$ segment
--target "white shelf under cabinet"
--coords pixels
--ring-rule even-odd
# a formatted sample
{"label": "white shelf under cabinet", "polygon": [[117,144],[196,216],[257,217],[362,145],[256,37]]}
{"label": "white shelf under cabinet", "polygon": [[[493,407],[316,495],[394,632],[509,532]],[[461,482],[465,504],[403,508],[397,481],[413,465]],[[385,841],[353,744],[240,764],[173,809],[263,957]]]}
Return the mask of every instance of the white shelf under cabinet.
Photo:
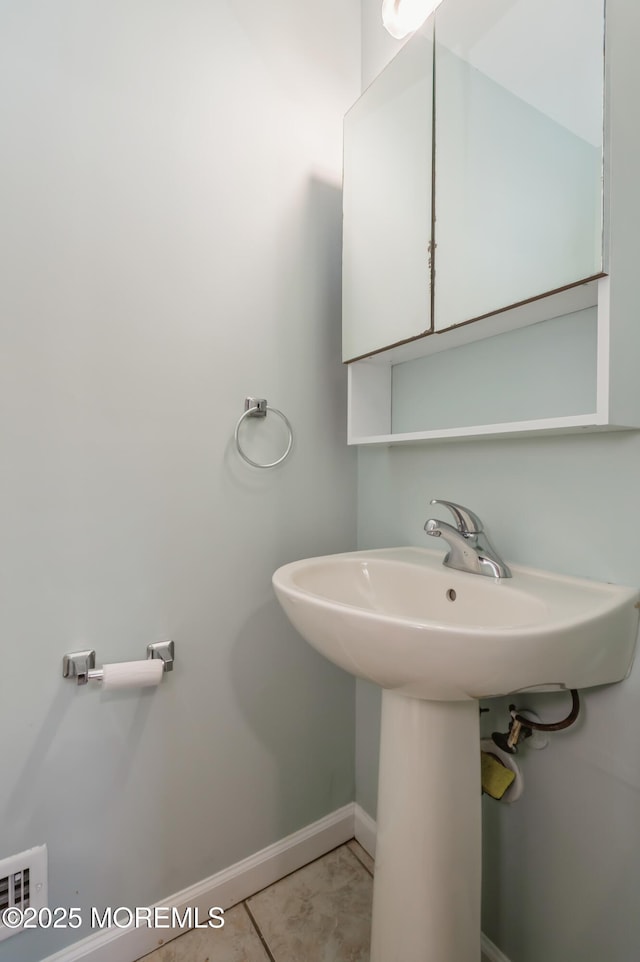
{"label": "white shelf under cabinet", "polygon": [[[352,445],[386,445],[446,440],[528,436],[536,433],[555,434],[640,428],[640,379],[635,375],[629,378],[629,355],[636,356],[640,343],[640,323],[635,311],[616,317],[615,328],[610,322],[610,279],[601,277],[485,318],[416,340],[348,364],[348,443]],[[559,318],[592,307],[597,308],[597,336],[594,395],[596,409],[564,415],[487,423],[395,433],[392,428],[392,373],[396,365],[555,318]]]}

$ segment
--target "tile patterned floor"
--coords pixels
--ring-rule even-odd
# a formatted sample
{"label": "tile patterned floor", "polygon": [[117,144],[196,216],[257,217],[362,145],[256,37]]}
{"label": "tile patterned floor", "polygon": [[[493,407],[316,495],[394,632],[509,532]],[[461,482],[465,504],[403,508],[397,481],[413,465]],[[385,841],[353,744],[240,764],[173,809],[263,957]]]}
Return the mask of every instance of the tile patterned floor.
{"label": "tile patterned floor", "polygon": [[352,840],[225,912],[225,926],[221,929],[192,930],[144,957],[144,962],[368,962],[374,862],[356,841]]}
{"label": "tile patterned floor", "polygon": [[367,962],[369,955],[369,933],[371,917],[372,877],[350,848],[342,846],[249,899],[247,907],[276,962]]}

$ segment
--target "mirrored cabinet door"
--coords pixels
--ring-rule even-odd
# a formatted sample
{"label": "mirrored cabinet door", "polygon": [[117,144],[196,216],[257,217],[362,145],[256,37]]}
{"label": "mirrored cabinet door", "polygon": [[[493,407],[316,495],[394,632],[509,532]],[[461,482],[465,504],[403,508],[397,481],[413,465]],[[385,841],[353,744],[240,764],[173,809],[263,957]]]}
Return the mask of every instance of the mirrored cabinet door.
{"label": "mirrored cabinet door", "polygon": [[350,360],[428,332],[431,328],[430,252],[432,224],[431,207],[432,181],[433,21],[406,44],[345,117],[344,134],[343,332],[343,359]]}
{"label": "mirrored cabinet door", "polygon": [[435,278],[434,327],[441,330],[598,275],[603,271],[603,116],[604,0],[444,0],[435,15]]}

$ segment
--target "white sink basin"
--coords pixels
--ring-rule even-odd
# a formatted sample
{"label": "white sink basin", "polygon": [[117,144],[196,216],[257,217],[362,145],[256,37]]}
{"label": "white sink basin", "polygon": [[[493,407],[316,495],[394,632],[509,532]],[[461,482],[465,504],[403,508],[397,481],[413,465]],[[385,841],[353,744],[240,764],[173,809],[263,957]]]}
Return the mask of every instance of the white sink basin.
{"label": "white sink basin", "polygon": [[498,580],[443,567],[442,553],[412,546],[341,554],[303,560],[283,566],[272,576],[276,594],[288,617],[306,641],[344,670],[402,694],[429,700],[477,699],[530,689],[581,688],[619,681],[627,675],[632,661],[638,625],[638,590],[511,565],[513,578]]}
{"label": "white sink basin", "polygon": [[633,656],[639,617],[638,590],[511,566],[512,578],[497,580],[444,567],[441,552],[405,546],[315,558],[284,565],[272,576],[276,594],[291,622],[312,646],[343,669],[383,686],[382,703],[376,861],[372,921],[371,962],[476,962],[480,957],[481,834],[479,698],[530,689],[581,688],[619,681],[628,673]]}

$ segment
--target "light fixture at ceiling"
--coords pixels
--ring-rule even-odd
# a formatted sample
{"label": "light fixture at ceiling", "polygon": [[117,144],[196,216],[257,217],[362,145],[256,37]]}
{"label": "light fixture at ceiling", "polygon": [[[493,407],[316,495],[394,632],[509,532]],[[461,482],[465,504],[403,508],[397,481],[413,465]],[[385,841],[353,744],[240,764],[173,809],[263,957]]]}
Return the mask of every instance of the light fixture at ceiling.
{"label": "light fixture at ceiling", "polygon": [[382,17],[383,23],[388,32],[396,39],[401,39],[418,29],[439,4],[442,0],[383,0],[382,7]]}

